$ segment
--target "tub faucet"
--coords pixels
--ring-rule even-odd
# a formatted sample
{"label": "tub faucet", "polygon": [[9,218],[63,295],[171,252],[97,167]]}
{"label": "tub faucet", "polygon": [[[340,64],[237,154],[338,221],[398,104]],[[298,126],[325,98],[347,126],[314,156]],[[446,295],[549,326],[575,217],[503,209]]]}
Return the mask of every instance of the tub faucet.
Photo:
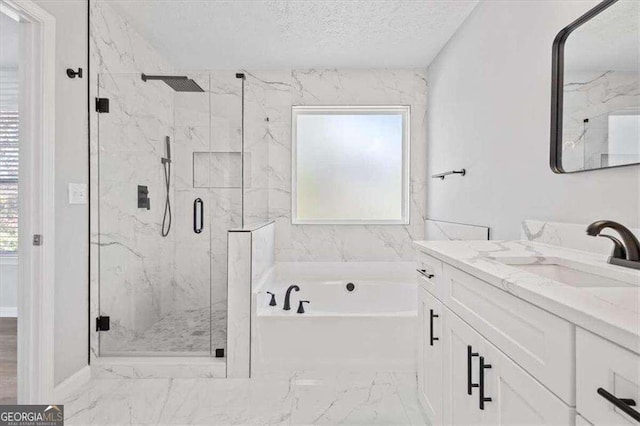
{"label": "tub faucet", "polygon": [[301,289],[296,285],[293,285],[289,286],[286,292],[285,297],[283,310],[287,310],[287,311],[291,309],[290,304],[290,295],[292,290],[298,291]]}
{"label": "tub faucet", "polygon": [[[640,243],[633,233],[627,228],[619,223],[607,220],[600,220],[589,225],[586,230],[587,234],[591,236],[600,236],[610,239],[614,244],[614,248],[608,262],[615,265],[636,269],[640,269]],[[622,242],[613,236],[600,234],[600,232],[607,228],[615,230],[620,236]]]}

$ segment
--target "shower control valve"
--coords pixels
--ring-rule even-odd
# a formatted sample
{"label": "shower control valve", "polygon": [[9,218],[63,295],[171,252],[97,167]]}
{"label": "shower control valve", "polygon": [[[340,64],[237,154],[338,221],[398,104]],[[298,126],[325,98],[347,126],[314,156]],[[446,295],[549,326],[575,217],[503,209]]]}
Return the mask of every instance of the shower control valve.
{"label": "shower control valve", "polygon": [[138,208],[143,208],[149,210],[150,208],[150,200],[148,196],[149,191],[147,186],[140,185],[139,184],[137,188]]}

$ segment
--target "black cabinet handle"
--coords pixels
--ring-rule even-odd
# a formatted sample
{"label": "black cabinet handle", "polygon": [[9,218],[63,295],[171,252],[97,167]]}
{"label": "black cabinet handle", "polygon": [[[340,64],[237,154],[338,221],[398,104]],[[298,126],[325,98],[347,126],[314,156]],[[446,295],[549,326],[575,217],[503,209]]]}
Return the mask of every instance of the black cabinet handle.
{"label": "black cabinet handle", "polygon": [[636,400],[623,398],[625,399],[618,398],[601,387],[597,389],[597,393],[618,408],[635,420],[640,422],[640,413],[632,408],[630,407],[636,405]]}
{"label": "black cabinet handle", "polygon": [[431,279],[436,275],[427,273],[426,269],[416,269],[416,271],[425,277],[429,279]]}
{"label": "black cabinet handle", "polygon": [[434,318],[439,318],[439,315],[435,314],[434,313],[433,309],[430,309],[430,345],[434,347],[434,341],[438,341],[439,339],[438,337],[434,337],[433,330],[434,322]]}
{"label": "black cabinet handle", "polygon": [[[203,202],[201,198],[197,198],[194,200],[193,211],[193,229],[196,234],[200,234],[202,232],[204,224],[204,211]],[[199,222],[198,219],[198,211],[199,213]]]}
{"label": "black cabinet handle", "polygon": [[479,377],[479,406],[480,410],[484,410],[484,403],[493,401],[491,397],[485,397],[485,377],[484,370],[492,368],[491,364],[485,364],[483,355],[479,357],[480,362]]}
{"label": "black cabinet handle", "polygon": [[467,345],[467,376],[468,374],[467,381],[467,388],[468,395],[472,395],[472,389],[480,385],[472,383],[472,361],[474,357],[480,354],[473,352],[471,345]]}

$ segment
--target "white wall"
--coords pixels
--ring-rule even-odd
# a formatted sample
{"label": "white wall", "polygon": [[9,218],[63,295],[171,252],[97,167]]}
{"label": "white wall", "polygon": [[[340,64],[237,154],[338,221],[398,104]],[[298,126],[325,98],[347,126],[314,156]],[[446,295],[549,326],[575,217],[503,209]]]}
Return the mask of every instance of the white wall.
{"label": "white wall", "polygon": [[[87,94],[87,2],[83,0],[37,0],[36,2],[56,18],[56,201],[56,255],[54,340],[55,344],[55,381],[57,385],[87,364],[88,345],[87,332],[88,286],[88,205],[72,205],[68,204],[67,183],[88,183]],[[84,79],[68,79],[65,69],[82,67],[85,72]]]}
{"label": "white wall", "polygon": [[486,1],[480,3],[428,69],[428,175],[452,169],[467,168],[467,176],[427,180],[427,216],[435,219],[491,226],[493,239],[519,239],[519,222],[526,218],[578,223],[585,223],[604,218],[619,221],[631,227],[637,227],[640,219],[638,202],[640,166],[573,174],[555,175],[549,167],[551,56],[552,41],[559,30],[595,5],[597,1]]}

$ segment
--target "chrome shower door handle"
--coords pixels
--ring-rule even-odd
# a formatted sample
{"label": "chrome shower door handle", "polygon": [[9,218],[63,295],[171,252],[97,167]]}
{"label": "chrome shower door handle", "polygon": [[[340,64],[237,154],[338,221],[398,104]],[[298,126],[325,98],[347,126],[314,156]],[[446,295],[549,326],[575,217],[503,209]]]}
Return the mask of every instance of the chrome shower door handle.
{"label": "chrome shower door handle", "polygon": [[196,234],[202,233],[204,225],[204,207],[203,202],[201,198],[197,198],[194,200],[193,211],[193,229]]}

